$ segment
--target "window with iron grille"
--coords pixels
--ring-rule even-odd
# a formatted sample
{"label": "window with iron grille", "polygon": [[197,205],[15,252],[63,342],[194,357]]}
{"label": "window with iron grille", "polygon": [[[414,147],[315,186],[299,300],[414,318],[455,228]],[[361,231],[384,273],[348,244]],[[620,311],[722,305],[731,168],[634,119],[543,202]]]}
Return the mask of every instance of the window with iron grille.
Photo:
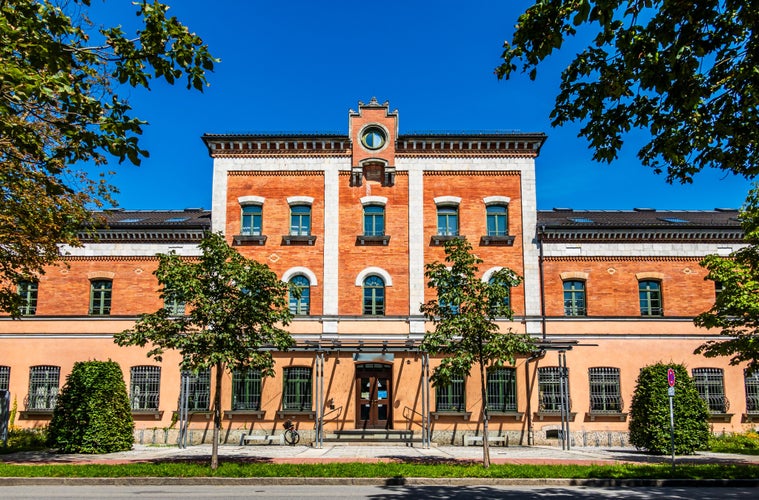
{"label": "window with iron grille", "polygon": [[246,205],[242,207],[242,214],[241,235],[255,235],[259,236],[262,235],[262,207],[259,205]]}
{"label": "window with iron grille", "polygon": [[593,413],[618,413],[622,411],[623,405],[621,396],[620,375],[620,368],[606,367],[589,368],[590,400],[590,411]]}
{"label": "window with iron grille", "polygon": [[90,298],[90,306],[89,315],[109,315],[111,310],[112,286],[112,282],[109,280],[93,280],[91,283]]}
{"label": "window with iron grille", "polygon": [[385,210],[384,206],[376,205],[368,205],[364,207],[364,236],[384,236],[385,234],[384,226],[385,214]]}
{"label": "window with iron grille", "polygon": [[283,410],[298,411],[312,411],[312,372],[310,367],[285,367],[284,372],[283,403]]}
{"label": "window with iron grille", "polygon": [[188,411],[208,411],[210,407],[210,369],[198,370],[197,374],[189,371],[183,371],[182,374],[183,379],[188,379],[189,382],[187,387]]}
{"label": "window with iron grille", "polygon": [[728,409],[728,405],[724,390],[724,381],[723,370],[718,368],[694,368],[692,372],[695,386],[700,396],[707,404],[708,408],[711,413],[726,413]]}
{"label": "window with iron grille", "polygon": [[32,366],[30,369],[30,379],[27,409],[32,410],[54,410],[59,386],[60,367],[56,366]]}
{"label": "window with iron grille", "polygon": [[0,390],[9,391],[10,370],[10,366],[0,366]]}
{"label": "window with iron grille", "polygon": [[744,370],[744,378],[746,397],[746,405],[747,413],[752,414],[759,414],[759,370],[748,376],[748,370]]}
{"label": "window with iron grille", "polygon": [[[309,315],[310,311],[310,282],[308,278],[302,275],[296,275],[291,278],[289,282],[290,287],[289,300],[289,309],[291,314],[296,315]],[[295,294],[294,291],[300,292]]]}
{"label": "window with iron grille", "polygon": [[538,374],[539,398],[539,411],[550,412],[561,412],[561,367],[538,367]]}
{"label": "window with iron grille", "polygon": [[443,236],[458,236],[459,232],[458,210],[458,206],[441,206],[437,208],[437,222],[438,230],[437,234]]}
{"label": "window with iron grille", "polygon": [[487,388],[488,392],[487,399],[489,410],[495,412],[513,412],[517,411],[516,391],[516,370],[513,368],[492,368],[487,371]]}
{"label": "window with iron grille", "polygon": [[291,207],[291,218],[290,235],[295,236],[307,236],[311,234],[311,205],[295,205]]}
{"label": "window with iron grille", "polygon": [[383,279],[378,276],[374,275],[366,278],[363,285],[363,315],[380,316],[385,315],[385,284]]}
{"label": "window with iron grille", "polygon": [[489,205],[486,210],[487,234],[489,236],[508,236],[508,208],[504,205]]}
{"label": "window with iron grille", "polygon": [[161,369],[157,366],[134,366],[130,368],[130,402],[132,410],[159,410],[159,405],[160,383]]}
{"label": "window with iron grille", "polygon": [[463,377],[453,377],[448,384],[436,387],[436,412],[466,412],[465,399],[465,385]]}
{"label": "window with iron grille", "polygon": [[643,281],[639,281],[639,296],[641,316],[663,316],[661,285],[659,281],[645,280]]}
{"label": "window with iron grille", "polygon": [[571,280],[562,282],[563,284],[564,316],[586,316],[586,303],[585,282],[580,280]]}
{"label": "window with iron grille", "polygon": [[238,370],[233,370],[233,381],[232,410],[260,410],[262,379],[260,370],[249,369],[244,371]]}
{"label": "window with iron grille", "polygon": [[23,316],[28,316],[35,315],[36,311],[38,295],[38,282],[25,280],[18,283],[18,293],[21,299],[22,304],[20,308],[20,314]]}

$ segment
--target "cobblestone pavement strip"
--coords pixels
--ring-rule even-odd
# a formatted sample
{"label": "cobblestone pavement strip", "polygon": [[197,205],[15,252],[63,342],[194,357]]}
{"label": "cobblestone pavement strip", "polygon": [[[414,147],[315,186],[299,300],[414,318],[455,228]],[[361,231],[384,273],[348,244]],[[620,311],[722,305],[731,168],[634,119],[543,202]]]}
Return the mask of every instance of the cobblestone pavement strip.
{"label": "cobblestone pavement strip", "polygon": [[[377,462],[414,462],[421,463],[447,461],[454,462],[479,462],[482,458],[482,447],[434,446],[429,448],[400,446],[326,445],[322,449],[305,446],[253,445],[242,446],[220,445],[219,450],[220,460],[249,461],[281,463]],[[494,464],[574,464],[578,465],[628,463],[669,463],[670,456],[650,456],[630,448],[576,447],[569,450],[545,446],[512,446],[508,447],[491,447],[491,459]],[[129,451],[99,455],[59,454],[47,452],[22,452],[4,455],[0,455],[0,462],[18,464],[116,464],[181,460],[203,460],[209,458],[211,453],[211,445],[196,445],[183,449],[173,446],[158,446],[136,445]],[[759,456],[701,452],[695,455],[676,457],[676,463],[759,464]]]}

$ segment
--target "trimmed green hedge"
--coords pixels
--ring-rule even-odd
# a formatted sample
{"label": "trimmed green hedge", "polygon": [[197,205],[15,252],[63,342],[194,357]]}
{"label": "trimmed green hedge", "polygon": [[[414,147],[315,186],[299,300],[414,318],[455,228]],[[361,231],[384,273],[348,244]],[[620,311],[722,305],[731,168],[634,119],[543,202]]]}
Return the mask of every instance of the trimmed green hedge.
{"label": "trimmed green hedge", "polygon": [[706,404],[699,395],[685,367],[681,364],[667,364],[660,363],[642,368],[639,375],[631,406],[629,427],[631,444],[639,448],[654,454],[671,454],[671,438],[667,372],[670,367],[674,370],[676,378],[675,394],[673,403],[674,411],[674,438],[676,454],[693,454],[696,450],[708,448],[710,434],[708,421],[709,413]]}
{"label": "trimmed green hedge", "polygon": [[119,365],[112,361],[88,361],[75,363],[57,400],[53,416],[48,429],[48,445],[66,453],[106,453],[130,450],[134,442],[133,433],[134,426],[126,386]]}

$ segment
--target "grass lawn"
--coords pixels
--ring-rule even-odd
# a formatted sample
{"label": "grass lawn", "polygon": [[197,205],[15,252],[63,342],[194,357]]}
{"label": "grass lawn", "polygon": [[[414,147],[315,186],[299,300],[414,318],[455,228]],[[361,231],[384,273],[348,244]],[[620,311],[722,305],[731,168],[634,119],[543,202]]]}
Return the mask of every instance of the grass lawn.
{"label": "grass lawn", "polygon": [[206,462],[184,462],[139,463],[122,465],[18,465],[0,464],[0,477],[233,477],[237,478],[254,477],[351,477],[374,478],[414,477],[437,478],[565,478],[588,479],[600,478],[623,479],[759,479],[759,467],[748,465],[705,464],[693,465],[678,465],[672,475],[671,465],[636,465],[624,464],[609,466],[549,465],[494,465],[487,469],[478,464],[339,463],[307,464],[244,463],[234,462],[223,463],[216,471],[212,471]]}

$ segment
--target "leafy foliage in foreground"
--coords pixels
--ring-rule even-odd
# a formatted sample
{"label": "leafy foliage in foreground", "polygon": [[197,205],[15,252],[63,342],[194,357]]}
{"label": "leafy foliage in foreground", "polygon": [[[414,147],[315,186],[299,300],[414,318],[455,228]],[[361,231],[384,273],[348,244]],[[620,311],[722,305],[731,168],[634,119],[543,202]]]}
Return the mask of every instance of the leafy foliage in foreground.
{"label": "leafy foliage in foreground", "polygon": [[658,173],[666,171],[668,182],[691,183],[694,175],[704,168],[717,168],[749,178],[759,175],[759,150],[756,146],[755,129],[759,116],[759,56],[756,37],[759,10],[753,0],[702,0],[698,2],[661,0],[536,0],[519,18],[512,40],[504,44],[503,64],[495,71],[500,78],[507,78],[520,69],[534,79],[539,65],[572,37],[588,41],[562,73],[560,90],[551,113],[552,125],[560,126],[569,122],[581,122],[580,136],[585,138],[598,161],[611,162],[616,158],[626,135],[643,130],[645,143],[638,153],[641,162]]}
{"label": "leafy foliage in foreground", "polygon": [[114,189],[105,178],[110,172],[98,171],[101,176],[91,175],[92,165],[103,167],[112,159],[137,165],[149,153],[141,148],[138,139],[146,122],[133,115],[127,97],[133,88],[149,88],[150,80],[162,80],[170,84],[185,76],[188,89],[202,90],[215,62],[201,38],[167,13],[169,7],[157,1],[139,0],[134,2],[136,15],[141,24],[135,33],[125,33],[120,26],[95,28],[97,20],[88,20],[90,0],[15,0],[0,2],[0,221],[0,310],[18,316],[21,303],[16,288],[17,281],[38,279],[45,267],[60,260],[59,244],[79,245],[78,233],[84,227],[97,223],[89,208],[111,203]]}
{"label": "leafy foliage in foreground", "polygon": [[675,426],[674,439],[675,453],[679,455],[684,454],[692,454],[696,451],[707,447],[709,438],[708,411],[705,403],[698,393],[685,367],[680,364],[667,364],[660,363],[642,368],[638,377],[631,405],[629,428],[631,444],[654,454],[666,454],[671,452],[671,438],[667,372],[670,367],[674,370],[676,378],[676,389],[673,403]]}
{"label": "leafy foliage in foreground", "polygon": [[759,467],[751,465],[710,464],[696,465],[678,465],[673,473],[670,464],[642,465],[623,464],[615,465],[492,465],[488,468],[475,464],[352,463],[299,464],[251,463],[224,463],[214,470],[203,464],[193,463],[160,462],[122,465],[16,465],[0,464],[0,476],[5,477],[231,477],[244,478],[267,477],[320,477],[343,478],[350,477],[383,478],[422,477],[431,478],[452,478],[463,477],[486,478],[566,478],[589,479],[599,478],[626,479],[759,479]]}
{"label": "leafy foliage in foreground", "polygon": [[134,426],[126,387],[119,364],[112,361],[88,361],[75,363],[57,399],[55,409],[48,430],[48,444],[64,453],[107,453],[130,450],[134,442],[133,430]]}
{"label": "leafy foliage in foreground", "polygon": [[13,453],[21,451],[30,451],[47,449],[47,428],[41,427],[39,428],[26,429],[14,428],[10,428],[8,432],[8,438],[6,446],[0,446],[0,454],[4,454]]}

